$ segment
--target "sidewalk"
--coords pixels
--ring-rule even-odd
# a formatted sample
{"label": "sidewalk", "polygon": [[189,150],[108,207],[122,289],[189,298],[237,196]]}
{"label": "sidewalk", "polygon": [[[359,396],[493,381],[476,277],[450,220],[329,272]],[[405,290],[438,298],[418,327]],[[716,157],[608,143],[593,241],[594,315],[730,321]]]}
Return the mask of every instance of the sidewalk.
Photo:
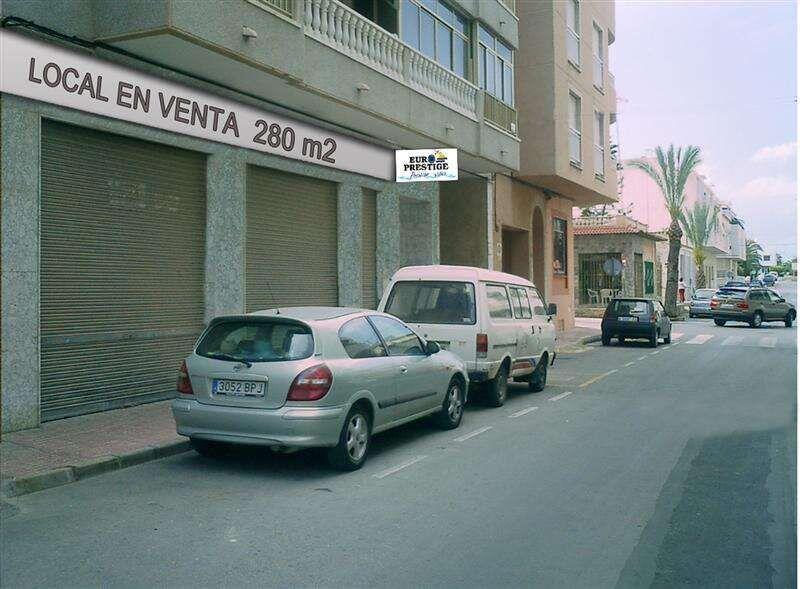
{"label": "sidewalk", "polygon": [[[186,451],[190,448],[187,439],[177,435],[170,409],[170,400],[43,423],[39,428],[4,434],[0,443],[0,495],[7,497],[17,496],[72,482],[81,479]],[[585,344],[600,339],[599,320],[578,318],[575,328],[557,334],[558,351],[562,353],[579,353]]]}
{"label": "sidewalk", "polygon": [[4,434],[0,443],[0,492],[6,496],[20,495],[67,483],[90,476],[126,467],[188,450],[188,441],[176,433],[168,401],[154,403],[54,421],[45,423],[39,428]]}

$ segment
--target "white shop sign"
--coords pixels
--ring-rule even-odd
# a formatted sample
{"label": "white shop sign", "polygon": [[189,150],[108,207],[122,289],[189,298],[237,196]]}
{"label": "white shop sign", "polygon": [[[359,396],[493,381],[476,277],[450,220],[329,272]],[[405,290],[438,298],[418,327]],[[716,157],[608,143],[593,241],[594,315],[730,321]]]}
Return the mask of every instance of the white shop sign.
{"label": "white shop sign", "polygon": [[4,29],[0,31],[0,91],[32,99],[195,137],[242,147],[387,180],[393,180],[392,151],[372,144],[261,110],[257,108],[125,67]]}
{"label": "white shop sign", "polygon": [[399,150],[395,152],[396,172],[396,182],[445,181],[458,180],[458,170],[457,149],[429,149],[427,150]]}

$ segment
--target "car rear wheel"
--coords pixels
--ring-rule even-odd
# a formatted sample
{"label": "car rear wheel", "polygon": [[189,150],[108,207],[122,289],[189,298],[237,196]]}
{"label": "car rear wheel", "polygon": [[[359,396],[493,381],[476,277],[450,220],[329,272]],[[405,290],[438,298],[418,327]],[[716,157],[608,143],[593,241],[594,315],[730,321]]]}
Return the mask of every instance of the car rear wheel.
{"label": "car rear wheel", "polygon": [[607,334],[602,334],[601,337],[601,342],[603,346],[607,346],[610,345],[610,336],[606,335]]}
{"label": "car rear wheel", "polygon": [[618,342],[621,344],[623,344],[626,342],[626,338],[623,336],[619,336],[618,338]]}
{"label": "car rear wheel", "polygon": [[671,329],[667,336],[666,335],[663,339],[664,344],[670,344],[671,342]]}
{"label": "car rear wheel", "polygon": [[726,324],[726,320],[715,318],[714,321],[715,325],[720,326],[725,326]]}
{"label": "car rear wheel", "polygon": [[753,316],[749,323],[752,328],[759,328],[763,322],[763,316],[760,311],[756,311]]}
{"label": "car rear wheel", "polygon": [[501,407],[504,403],[507,397],[508,379],[508,368],[506,363],[504,362],[500,367],[494,379],[488,383],[487,390],[487,400],[490,405],[494,407]]}
{"label": "car rear wheel", "polygon": [[349,412],[342,428],[338,444],[328,451],[328,462],[335,468],[339,470],[351,471],[359,469],[365,461],[371,438],[371,426],[369,416],[363,407],[355,406]]}
{"label": "car rear wheel", "polygon": [[793,311],[789,311],[786,316],[784,320],[786,328],[787,327],[792,327],[793,322],[795,318],[795,312]]}
{"label": "car rear wheel", "polygon": [[457,428],[462,420],[465,398],[464,387],[459,380],[454,378],[449,383],[447,393],[444,398],[441,411],[437,415],[437,424],[443,429],[449,430]]}
{"label": "car rear wheel", "polygon": [[654,348],[658,346],[659,332],[655,332],[650,336],[649,341],[649,346]]}
{"label": "car rear wheel", "polygon": [[531,375],[528,385],[529,391],[534,392],[539,392],[545,389],[547,379],[548,365],[548,357],[545,353],[540,360],[535,370]]}
{"label": "car rear wheel", "polygon": [[214,441],[195,438],[190,438],[190,445],[200,455],[207,458],[220,458],[224,456],[230,448],[228,444]]}

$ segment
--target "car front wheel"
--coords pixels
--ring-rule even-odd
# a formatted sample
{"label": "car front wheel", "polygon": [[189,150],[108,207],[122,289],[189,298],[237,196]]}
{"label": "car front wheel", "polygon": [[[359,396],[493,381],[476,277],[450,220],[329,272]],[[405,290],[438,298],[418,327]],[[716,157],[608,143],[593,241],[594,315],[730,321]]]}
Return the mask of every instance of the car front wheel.
{"label": "car front wheel", "polygon": [[786,327],[792,327],[793,322],[795,318],[795,312],[793,311],[789,311],[786,316],[784,320],[784,322]]}
{"label": "car front wheel", "polygon": [[720,326],[725,326],[726,324],[726,320],[715,318],[714,321],[715,325]]}
{"label": "car front wheel", "polygon": [[371,438],[371,429],[369,416],[362,407],[356,406],[351,409],[342,427],[338,444],[328,451],[328,461],[335,469],[350,471],[359,469],[365,461]]}
{"label": "car front wheel", "polygon": [[441,410],[437,415],[437,422],[440,428],[448,430],[457,428],[460,425],[463,415],[465,399],[465,391],[464,387],[459,380],[454,378],[449,383],[447,392],[443,401]]}

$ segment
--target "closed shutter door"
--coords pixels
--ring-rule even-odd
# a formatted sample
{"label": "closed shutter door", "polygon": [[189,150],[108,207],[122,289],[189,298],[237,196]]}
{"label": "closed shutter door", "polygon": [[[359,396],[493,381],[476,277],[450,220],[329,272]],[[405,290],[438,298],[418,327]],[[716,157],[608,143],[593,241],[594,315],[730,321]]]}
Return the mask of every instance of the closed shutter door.
{"label": "closed shutter door", "polygon": [[248,311],[285,306],[312,305],[338,306],[337,213],[337,198],[336,185],[329,182],[268,169],[250,166],[247,173],[246,306]]}
{"label": "closed shutter door", "polygon": [[377,258],[376,254],[377,242],[377,208],[376,204],[377,192],[365,189],[363,194],[362,215],[362,307],[370,309],[377,309],[377,275],[376,270]]}
{"label": "closed shutter door", "polygon": [[42,131],[41,164],[41,398],[42,420],[47,420],[174,396],[178,363],[190,352],[203,324],[204,298],[205,202],[205,161],[201,154],[45,120]]}

